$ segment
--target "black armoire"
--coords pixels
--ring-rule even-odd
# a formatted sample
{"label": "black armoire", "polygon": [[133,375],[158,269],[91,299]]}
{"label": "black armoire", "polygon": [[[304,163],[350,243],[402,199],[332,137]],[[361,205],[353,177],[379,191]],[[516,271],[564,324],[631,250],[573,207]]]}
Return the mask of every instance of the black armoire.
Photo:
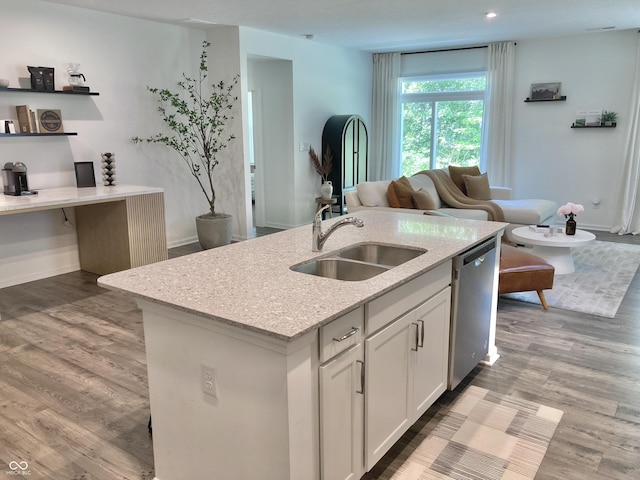
{"label": "black armoire", "polygon": [[367,129],[362,118],[357,115],[334,115],[328,119],[324,127],[322,137],[322,154],[324,155],[329,146],[333,159],[333,165],[328,180],[332,182],[333,188],[333,196],[337,197],[337,211],[341,214],[346,213],[346,207],[344,199],[344,192],[355,189],[358,183],[368,180],[368,138]]}

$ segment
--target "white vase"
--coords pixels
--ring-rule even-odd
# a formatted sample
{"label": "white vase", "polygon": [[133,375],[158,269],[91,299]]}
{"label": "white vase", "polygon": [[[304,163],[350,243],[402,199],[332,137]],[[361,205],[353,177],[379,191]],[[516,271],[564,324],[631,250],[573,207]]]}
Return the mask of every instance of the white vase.
{"label": "white vase", "polygon": [[332,182],[330,181],[325,181],[321,186],[321,198],[324,200],[330,200],[332,196],[333,190]]}

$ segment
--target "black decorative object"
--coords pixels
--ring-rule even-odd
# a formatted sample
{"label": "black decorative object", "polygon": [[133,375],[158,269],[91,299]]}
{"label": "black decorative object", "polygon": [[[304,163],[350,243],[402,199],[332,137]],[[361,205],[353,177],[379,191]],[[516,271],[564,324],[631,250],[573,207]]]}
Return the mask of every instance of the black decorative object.
{"label": "black decorative object", "polygon": [[576,233],[577,224],[574,218],[574,214],[568,214],[568,218],[566,222],[565,233],[567,235],[575,235]]}
{"label": "black decorative object", "polygon": [[368,180],[368,135],[366,126],[363,119],[358,115],[334,115],[329,118],[325,124],[322,135],[322,151],[325,155],[328,151],[332,156],[332,168],[327,180],[332,182],[333,194],[338,200],[337,204],[340,214],[346,213],[346,203],[344,197],[344,192],[355,189],[357,184]]}
{"label": "black decorative object", "polygon": [[78,188],[90,187],[94,187],[96,186],[93,162],[74,162],[75,173],[76,179],[76,183]]}
{"label": "black decorative object", "polygon": [[111,186],[115,185],[115,154],[107,152],[101,154],[102,158],[102,174],[103,182],[105,186]]}
{"label": "black decorative object", "polygon": [[28,66],[31,78],[31,86],[32,90],[41,91],[55,91],[54,72],[54,67],[39,67]]}

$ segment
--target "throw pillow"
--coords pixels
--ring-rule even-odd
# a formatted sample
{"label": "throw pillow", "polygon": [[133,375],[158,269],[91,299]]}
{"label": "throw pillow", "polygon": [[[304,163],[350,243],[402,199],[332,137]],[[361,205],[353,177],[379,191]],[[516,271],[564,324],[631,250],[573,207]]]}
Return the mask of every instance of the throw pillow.
{"label": "throw pillow", "polygon": [[461,191],[466,195],[466,190],[464,182],[463,175],[469,175],[476,176],[480,175],[480,172],[478,166],[464,167],[453,166],[449,166],[448,168],[450,176],[452,180]]}
{"label": "throw pillow", "polygon": [[425,210],[433,210],[437,209],[436,203],[428,192],[422,189],[420,189],[412,194],[412,200],[413,204],[416,209]]}
{"label": "throw pillow", "polygon": [[491,192],[487,174],[485,173],[477,176],[463,175],[468,198],[469,197],[478,200],[491,200]]}
{"label": "throw pillow", "polygon": [[412,195],[414,190],[407,178],[404,176],[396,180],[390,182],[387,193],[390,206],[396,208],[408,208],[413,209]]}
{"label": "throw pillow", "polygon": [[388,197],[387,192],[390,181],[386,180],[384,181],[380,181],[364,182],[357,184],[356,188],[357,190],[358,196],[362,204],[366,207],[374,207],[378,206],[383,207],[389,207]]}

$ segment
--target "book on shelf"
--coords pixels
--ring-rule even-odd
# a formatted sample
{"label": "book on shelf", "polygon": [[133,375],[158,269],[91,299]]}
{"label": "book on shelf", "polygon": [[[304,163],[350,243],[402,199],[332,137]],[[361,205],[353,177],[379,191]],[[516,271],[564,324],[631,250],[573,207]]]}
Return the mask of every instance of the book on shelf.
{"label": "book on shelf", "polygon": [[37,133],[37,129],[36,125],[35,114],[29,107],[28,105],[17,105],[16,109],[18,120],[19,133]]}
{"label": "book on shelf", "polygon": [[29,117],[31,128],[31,133],[38,133],[38,131],[35,114],[33,110],[29,110]]}
{"label": "book on shelf", "polygon": [[580,127],[599,126],[601,125],[601,120],[602,110],[581,110],[576,113],[576,118],[574,124],[574,126]]}
{"label": "book on shelf", "polygon": [[586,112],[586,126],[600,126],[601,124],[601,120],[602,110],[590,110]]}

